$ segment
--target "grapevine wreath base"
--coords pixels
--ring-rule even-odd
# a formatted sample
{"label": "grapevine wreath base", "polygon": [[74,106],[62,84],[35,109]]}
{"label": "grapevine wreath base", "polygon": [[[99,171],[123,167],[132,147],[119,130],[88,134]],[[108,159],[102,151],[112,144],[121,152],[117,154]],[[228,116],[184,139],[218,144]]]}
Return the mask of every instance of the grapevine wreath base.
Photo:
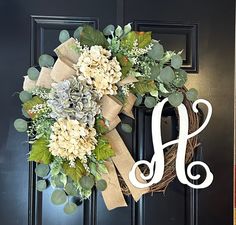
{"label": "grapevine wreath base", "polygon": [[[173,145],[165,154],[165,169],[164,174],[162,179],[159,183],[151,185],[147,193],[161,192],[165,192],[169,184],[175,179],[176,175],[176,168],[175,166],[177,150],[177,145]],[[193,112],[192,108],[192,104],[188,99],[187,101],[186,97],[183,103],[185,106],[188,112],[189,118],[189,134],[194,132],[195,131],[199,128],[199,116],[195,113]],[[188,139],[186,150],[186,164],[190,162],[193,158],[194,154],[194,152],[197,148],[199,145],[198,138],[199,137],[195,136],[192,138]],[[130,195],[130,192],[127,186],[120,175],[119,176],[119,182],[120,182],[123,194],[128,195]],[[141,169],[145,175],[146,175],[150,174],[147,168],[144,167]],[[186,87],[181,90],[184,94],[186,91]],[[176,116],[178,119],[178,113],[176,110]]]}
{"label": "grapevine wreath base", "polygon": [[[22,113],[25,119],[16,119],[14,126],[18,132],[27,132],[31,146],[28,159],[37,163],[35,171],[38,177],[37,184],[37,191],[44,191],[50,184],[54,189],[51,196],[52,203],[56,205],[64,204],[64,213],[71,214],[76,211],[77,206],[73,201],[73,196],[84,200],[90,197],[94,188],[101,191],[106,205],[109,210],[114,208],[127,206],[123,195],[131,195],[137,202],[143,194],[157,192],[164,192],[169,184],[176,177],[175,166],[177,148],[175,144],[165,152],[165,172],[161,182],[153,185],[149,188],[136,188],[129,179],[129,174],[135,162],[125,144],[116,129],[118,125],[127,133],[132,132],[132,127],[128,124],[121,121],[119,114],[122,113],[135,120],[132,112],[133,106],[145,105],[150,110],[165,98],[176,111],[176,117],[178,118],[177,108],[182,102],[187,108],[189,119],[189,134],[197,130],[199,126],[199,120],[198,115],[192,111],[192,104],[197,98],[197,90],[193,88],[188,90],[184,87],[187,80],[187,74],[182,68],[182,52],[166,51],[159,41],[152,39],[152,33],[132,31],[131,23],[123,27],[119,26],[108,25],[102,32],[87,25],[82,26],[76,29],[72,38],[68,31],[62,30],[59,36],[60,45],[54,50],[57,56],[56,62],[52,56],[45,54],[41,55],[38,62],[41,70],[36,67],[30,67],[24,79],[23,88],[19,95],[22,105]],[[186,152],[186,164],[191,161],[195,150],[198,145],[197,136],[188,140]],[[149,173],[148,168],[137,168],[136,174]],[[141,183],[147,182],[141,178]]]}

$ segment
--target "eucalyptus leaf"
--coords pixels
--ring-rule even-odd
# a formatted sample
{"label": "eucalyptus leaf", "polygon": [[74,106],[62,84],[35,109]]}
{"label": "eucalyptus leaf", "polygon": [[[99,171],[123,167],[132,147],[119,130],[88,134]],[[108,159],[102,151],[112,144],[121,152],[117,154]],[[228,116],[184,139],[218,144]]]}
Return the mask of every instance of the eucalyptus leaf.
{"label": "eucalyptus leaf", "polygon": [[103,31],[103,34],[107,36],[112,35],[114,33],[115,29],[114,25],[110,24],[111,25],[106,26]]}
{"label": "eucalyptus leaf", "polygon": [[193,103],[196,99],[197,101],[198,95],[198,91],[196,89],[192,88],[190,89],[186,92],[186,97],[189,101],[193,101]]}
{"label": "eucalyptus leaf", "polygon": [[164,53],[164,49],[163,47],[158,41],[154,40],[153,41],[153,45],[151,49],[152,50],[149,50],[147,54],[148,54],[149,57],[155,60],[159,60],[163,57]]}
{"label": "eucalyptus leaf", "polygon": [[44,164],[38,164],[35,169],[35,172],[38,177],[46,177],[48,174],[50,170],[49,166]]}
{"label": "eucalyptus leaf", "polygon": [[148,108],[153,108],[156,104],[156,99],[154,97],[148,96],[146,98],[145,96],[144,105]]}
{"label": "eucalyptus leaf", "polygon": [[141,95],[138,95],[136,96],[137,98],[135,102],[135,106],[138,106],[142,104],[143,98]]}
{"label": "eucalyptus leaf", "polygon": [[124,132],[128,133],[132,133],[132,128],[129,124],[123,123],[121,124],[121,128]]}
{"label": "eucalyptus leaf", "polygon": [[172,56],[171,61],[171,66],[176,69],[178,69],[182,66],[183,60],[181,56],[177,54],[177,55]]}
{"label": "eucalyptus leaf", "polygon": [[86,190],[88,190],[92,189],[92,188],[94,185],[94,179],[90,176],[83,176],[80,180],[79,182],[82,188]]}
{"label": "eucalyptus leaf", "polygon": [[167,94],[170,92],[165,88],[164,84],[160,83],[159,85],[159,89],[162,93]]}
{"label": "eucalyptus leaf", "polygon": [[169,66],[167,66],[163,68],[160,73],[159,77],[163,82],[163,83],[167,84],[174,80],[175,77],[173,69]]}
{"label": "eucalyptus leaf", "polygon": [[184,70],[180,69],[178,70],[176,70],[175,75],[176,75],[174,81],[173,79],[173,84],[177,87],[183,87],[187,80],[187,74]]}
{"label": "eucalyptus leaf", "polygon": [[23,132],[27,131],[28,125],[26,121],[22,119],[18,118],[20,119],[16,119],[14,122],[14,125],[15,129],[19,132]]}
{"label": "eucalyptus leaf", "polygon": [[38,69],[34,67],[30,67],[27,72],[27,74],[29,78],[29,79],[34,80],[34,81],[38,79],[39,76],[39,72],[40,73]]}
{"label": "eucalyptus leaf", "polygon": [[41,68],[42,67],[52,67],[54,65],[54,61],[55,62],[53,57],[47,54],[44,54],[40,56],[38,61]]}
{"label": "eucalyptus leaf", "polygon": [[83,29],[82,25],[81,27],[80,25],[74,32],[73,37],[78,40],[80,39],[80,35]]}
{"label": "eucalyptus leaf", "polygon": [[107,183],[104,179],[100,179],[102,180],[98,180],[96,183],[96,186],[97,190],[102,191],[104,191],[107,187]]}
{"label": "eucalyptus leaf", "polygon": [[61,176],[59,173],[58,175],[52,176],[51,179],[51,185],[55,188],[63,188],[64,186],[64,184],[61,180]]}
{"label": "eucalyptus leaf", "polygon": [[66,30],[62,30],[59,35],[59,41],[62,43],[66,42],[70,37],[70,35],[68,31]]}
{"label": "eucalyptus leaf", "polygon": [[66,193],[62,190],[54,190],[51,196],[51,200],[53,204],[58,205],[64,204],[66,202],[67,198]]}
{"label": "eucalyptus leaf", "polygon": [[30,117],[28,113],[22,108],[22,114],[25,118],[29,119]]}
{"label": "eucalyptus leaf", "polygon": [[168,96],[168,100],[171,105],[175,107],[177,107],[182,103],[184,98],[183,94],[179,92],[175,92]]}
{"label": "eucalyptus leaf", "polygon": [[77,205],[75,203],[71,202],[67,203],[66,203],[64,207],[64,212],[69,215],[74,214],[77,210]]}
{"label": "eucalyptus leaf", "polygon": [[36,185],[36,189],[41,192],[43,191],[47,188],[47,184],[45,180],[38,180]]}
{"label": "eucalyptus leaf", "polygon": [[64,189],[65,189],[65,191],[68,195],[78,197],[79,196],[78,193],[76,186],[72,183],[67,183]]}
{"label": "eucalyptus leaf", "polygon": [[19,95],[19,97],[22,103],[24,103],[32,99],[32,94],[27,91],[21,91]]}
{"label": "eucalyptus leaf", "polygon": [[151,80],[157,80],[157,78],[160,73],[160,68],[158,64],[156,64],[150,67],[151,69],[151,75],[150,76]]}
{"label": "eucalyptus leaf", "polygon": [[108,172],[108,170],[106,166],[104,166],[106,165],[102,163],[98,163],[97,168],[98,172],[102,174],[107,174]]}
{"label": "eucalyptus leaf", "polygon": [[96,176],[97,174],[97,168],[96,163],[92,162],[90,162],[89,165],[90,171],[92,175]]}

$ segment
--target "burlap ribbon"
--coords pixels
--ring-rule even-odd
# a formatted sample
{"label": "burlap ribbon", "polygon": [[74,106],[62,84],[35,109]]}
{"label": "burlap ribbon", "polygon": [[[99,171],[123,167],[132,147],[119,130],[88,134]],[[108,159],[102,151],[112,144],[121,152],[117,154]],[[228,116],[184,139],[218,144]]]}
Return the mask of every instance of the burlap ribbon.
{"label": "burlap ribbon", "polygon": [[[118,115],[121,112],[132,118],[134,118],[132,110],[136,97],[130,93],[124,105],[119,100],[112,96],[103,96],[100,102],[103,116],[109,123],[109,132],[105,134],[106,137],[115,152],[115,156],[109,161],[105,163],[108,170],[108,174],[104,174],[102,175],[108,184],[107,188],[102,194],[106,205],[109,210],[119,207],[123,207],[127,206],[119,183],[116,168],[122,177],[135,201],[138,201],[142,195],[148,191],[147,189],[139,189],[133,186],[129,179],[129,173],[135,162],[125,144],[116,129],[116,127],[121,121]],[[59,46],[55,50],[58,58],[52,69],[42,68],[37,83],[30,81],[26,76],[24,84],[24,89],[27,90],[35,86],[41,86],[49,88],[54,81],[58,82],[69,78],[76,74],[73,66],[78,60],[79,54],[76,50],[76,43],[75,39],[71,38],[69,40]],[[135,77],[129,77],[119,82],[120,86],[137,81]],[[140,176],[141,171],[137,168],[136,174]],[[142,183],[146,182],[140,178],[139,178]]]}

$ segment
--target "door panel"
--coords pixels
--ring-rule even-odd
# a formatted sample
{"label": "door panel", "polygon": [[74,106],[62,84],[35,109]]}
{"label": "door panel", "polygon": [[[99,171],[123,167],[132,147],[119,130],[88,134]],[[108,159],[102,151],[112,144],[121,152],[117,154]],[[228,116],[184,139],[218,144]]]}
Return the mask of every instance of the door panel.
{"label": "door panel", "polygon": [[[3,105],[0,120],[0,184],[1,202],[0,207],[1,223],[8,225],[49,225],[53,224],[62,225],[121,225],[198,225],[233,224],[233,118],[234,49],[234,0],[224,1],[203,0],[195,1],[181,0],[163,1],[149,0],[145,2],[134,0],[119,0],[115,1],[103,0],[98,1],[88,0],[84,1],[76,0],[65,1],[61,0],[42,1],[28,0],[9,0],[0,2],[0,24],[2,28],[0,46],[1,52],[0,56],[1,64],[0,71],[3,77],[0,90],[0,99]],[[199,191],[191,189],[179,183],[177,179],[173,181],[164,193],[147,194],[137,203],[127,196],[128,207],[108,211],[103,201],[101,194],[94,192],[90,200],[80,204],[78,211],[74,216],[64,215],[62,207],[53,206],[50,201],[50,187],[42,194],[35,191],[36,176],[34,174],[34,164],[27,165],[26,155],[29,150],[26,141],[26,135],[15,132],[12,125],[15,118],[20,115],[19,101],[16,96],[12,97],[13,93],[21,89],[23,79],[21,79],[30,65],[36,65],[38,56],[43,53],[53,54],[53,50],[58,44],[58,32],[63,29],[73,30],[80,24],[87,23],[97,28],[102,28],[109,23],[123,25],[129,22],[133,22],[133,27],[138,30],[151,31],[156,39],[161,41],[168,50],[183,50],[184,62],[183,68],[191,74],[188,86],[198,88],[201,97],[209,100],[213,106],[213,117],[209,125],[200,136],[202,144],[195,155],[195,159],[200,159],[207,163],[215,176],[212,186],[207,189]],[[136,120],[134,121],[122,115],[125,122],[132,124],[134,130],[133,134],[125,134],[118,128],[119,132],[136,160],[144,158],[150,160],[153,154],[150,125],[151,121],[151,111],[141,107],[134,110]],[[173,113],[163,114],[162,129],[164,142],[175,138],[177,134],[177,122]],[[200,168],[195,168],[195,173],[203,174]]]}

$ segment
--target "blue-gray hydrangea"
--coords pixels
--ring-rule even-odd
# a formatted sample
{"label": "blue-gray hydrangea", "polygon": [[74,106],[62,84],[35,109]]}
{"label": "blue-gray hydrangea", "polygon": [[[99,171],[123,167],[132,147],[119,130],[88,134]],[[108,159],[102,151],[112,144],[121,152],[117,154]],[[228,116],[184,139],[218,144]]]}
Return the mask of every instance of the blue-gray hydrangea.
{"label": "blue-gray hydrangea", "polygon": [[52,84],[52,89],[50,94],[50,98],[47,102],[50,107],[51,107],[52,111],[50,115],[51,117],[56,119],[61,118],[67,118],[74,119],[87,124],[91,127],[93,126],[95,121],[95,117],[100,111],[100,107],[98,103],[99,98],[98,94],[91,89],[91,86],[89,86],[85,83],[81,82],[77,77],[72,77],[71,79]]}

